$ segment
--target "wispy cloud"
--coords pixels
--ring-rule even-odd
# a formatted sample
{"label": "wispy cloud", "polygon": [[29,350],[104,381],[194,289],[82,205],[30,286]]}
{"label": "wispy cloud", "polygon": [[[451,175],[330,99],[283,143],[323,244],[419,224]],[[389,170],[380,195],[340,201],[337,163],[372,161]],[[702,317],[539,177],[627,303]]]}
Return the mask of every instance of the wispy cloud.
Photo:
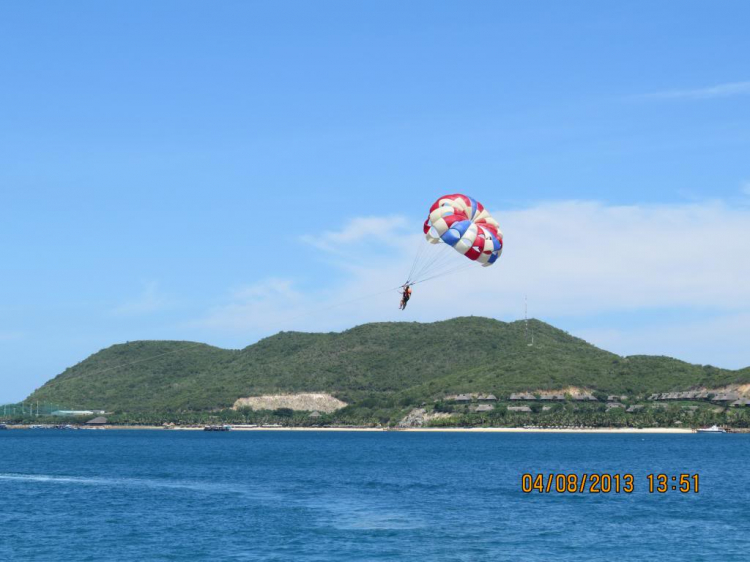
{"label": "wispy cloud", "polygon": [[294,287],[294,280],[281,278],[267,278],[260,281],[232,290],[224,302],[211,308],[203,319],[193,322],[191,326],[206,328],[222,332],[255,334],[258,327],[267,327],[272,332],[282,328],[275,329],[286,318],[299,312],[300,308],[309,304],[309,299]]}
{"label": "wispy cloud", "polygon": [[302,241],[319,249],[338,254],[345,253],[351,253],[352,245],[357,243],[370,242],[384,243],[391,246],[395,243],[393,233],[402,230],[408,225],[406,219],[401,216],[376,217],[359,217],[350,219],[340,230],[329,230],[314,234],[307,234],[302,237]]}
{"label": "wispy cloud", "polygon": [[149,281],[144,284],[141,294],[136,298],[129,300],[114,308],[112,312],[118,316],[138,316],[152,313],[162,309],[168,305],[166,298],[160,294],[158,281]]}
{"label": "wispy cloud", "polygon": [[703,99],[723,98],[741,95],[746,95],[750,94],[750,81],[745,81],[741,82],[725,83],[708,87],[678,90],[670,90],[635,96],[640,99],[692,99],[696,100]]}
{"label": "wispy cloud", "polygon": [[[358,255],[357,267],[339,265],[344,279],[314,290],[300,290],[295,284],[303,279],[268,280],[229,294],[225,303],[209,311],[197,324],[210,329],[251,338],[286,330],[324,331],[342,329],[364,322],[403,320],[435,321],[462,315],[480,315],[512,320],[522,317],[524,295],[528,295],[535,316],[564,324],[566,318],[580,326],[591,326],[589,333],[617,330],[617,337],[592,339],[599,344],[613,343],[613,350],[624,354],[657,350],[661,332],[666,350],[680,357],[695,358],[696,348],[707,352],[702,361],[726,366],[731,359],[737,366],[750,364],[746,351],[724,360],[717,345],[712,356],[710,342],[696,330],[685,331],[685,325],[662,326],[653,333],[628,328],[615,319],[622,314],[656,318],[660,309],[692,310],[717,317],[715,334],[722,333],[723,318],[732,317],[731,333],[750,334],[750,260],[750,209],[734,208],[721,202],[674,205],[613,206],[591,201],[552,202],[510,212],[493,212],[505,232],[506,247],[500,260],[493,267],[462,271],[418,286],[406,312],[397,311],[398,295],[389,289],[400,284],[411,267],[416,243],[425,243],[417,219],[382,217],[382,224],[390,225],[391,250],[386,260],[379,249],[342,244],[343,251]],[[329,241],[356,239],[361,233],[350,232],[358,225],[379,224],[374,216],[361,223],[353,218],[342,231],[331,231],[326,236]],[[683,338],[668,338],[671,329],[682,329]],[[610,321],[597,320],[608,314]]]}

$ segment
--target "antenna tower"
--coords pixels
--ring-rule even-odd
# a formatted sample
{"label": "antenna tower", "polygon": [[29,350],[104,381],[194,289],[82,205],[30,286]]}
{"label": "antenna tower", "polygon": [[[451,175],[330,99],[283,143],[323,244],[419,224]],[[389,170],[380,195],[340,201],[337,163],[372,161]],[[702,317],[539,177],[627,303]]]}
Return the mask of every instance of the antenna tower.
{"label": "antenna tower", "polygon": [[[525,297],[525,337],[528,342],[529,338],[529,332],[528,311],[528,300],[526,295]],[[534,341],[533,326],[531,332],[531,341],[526,345],[530,347],[534,345]]]}
{"label": "antenna tower", "polygon": [[525,308],[524,312],[525,320],[525,339],[529,340],[528,339],[528,306],[527,297],[525,294],[525,300],[524,304]]}

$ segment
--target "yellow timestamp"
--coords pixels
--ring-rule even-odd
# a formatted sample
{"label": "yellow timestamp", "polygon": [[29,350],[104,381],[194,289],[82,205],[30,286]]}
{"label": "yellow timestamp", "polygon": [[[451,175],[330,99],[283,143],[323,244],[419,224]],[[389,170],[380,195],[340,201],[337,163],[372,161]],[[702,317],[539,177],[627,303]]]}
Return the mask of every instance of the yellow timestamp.
{"label": "yellow timestamp", "polygon": [[[631,494],[636,490],[636,477],[631,473],[585,473],[581,474],[547,473],[523,473],[521,479],[521,489],[523,493],[534,493],[581,494],[585,493],[596,494],[622,493]],[[646,475],[647,489],[649,493],[665,493],[671,491],[686,493],[699,493],[699,474],[683,474],[671,475],[660,473]]]}
{"label": "yellow timestamp", "polygon": [[661,473],[659,474],[648,474],[646,477],[648,481],[648,489],[649,493],[665,493],[671,491],[678,491],[682,493],[699,493],[699,474],[687,474],[669,475]]}

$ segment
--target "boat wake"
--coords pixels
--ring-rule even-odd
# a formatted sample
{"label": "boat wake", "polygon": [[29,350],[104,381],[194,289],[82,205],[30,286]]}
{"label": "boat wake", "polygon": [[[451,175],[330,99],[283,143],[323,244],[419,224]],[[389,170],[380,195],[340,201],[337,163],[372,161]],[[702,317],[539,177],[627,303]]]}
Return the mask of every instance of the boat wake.
{"label": "boat wake", "polygon": [[7,481],[30,482],[48,484],[115,487],[126,488],[144,488],[174,490],[182,490],[210,494],[224,494],[236,496],[248,496],[257,499],[273,501],[278,499],[275,493],[264,490],[256,490],[248,486],[229,483],[210,483],[180,480],[170,480],[115,478],[67,476],[63,475],[33,474],[0,473],[0,481]]}

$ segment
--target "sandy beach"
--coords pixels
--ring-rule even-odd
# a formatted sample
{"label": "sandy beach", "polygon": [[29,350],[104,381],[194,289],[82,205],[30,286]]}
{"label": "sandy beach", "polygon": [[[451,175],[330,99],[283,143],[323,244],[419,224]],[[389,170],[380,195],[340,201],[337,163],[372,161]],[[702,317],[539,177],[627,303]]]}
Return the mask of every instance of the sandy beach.
{"label": "sandy beach", "polygon": [[[230,431],[278,431],[315,432],[409,432],[432,433],[588,433],[611,434],[675,434],[694,433],[693,429],[687,428],[564,428],[532,428],[520,427],[516,428],[502,427],[489,427],[469,428],[457,427],[435,428],[378,428],[356,427],[252,427],[232,426]],[[181,431],[203,431],[204,427],[188,426],[177,426],[173,427],[153,426],[114,425],[95,427],[80,427],[81,430],[158,430]],[[32,429],[28,425],[9,425],[8,429],[19,430]]]}
{"label": "sandy beach", "polygon": [[[389,428],[324,427],[232,427],[232,431],[290,431],[313,432],[388,432],[455,433],[599,433],[658,434],[693,433],[693,429],[685,428],[585,428],[580,429],[524,428],[491,427],[471,428],[405,428],[401,429]],[[174,430],[202,430],[202,428],[174,428]]]}

